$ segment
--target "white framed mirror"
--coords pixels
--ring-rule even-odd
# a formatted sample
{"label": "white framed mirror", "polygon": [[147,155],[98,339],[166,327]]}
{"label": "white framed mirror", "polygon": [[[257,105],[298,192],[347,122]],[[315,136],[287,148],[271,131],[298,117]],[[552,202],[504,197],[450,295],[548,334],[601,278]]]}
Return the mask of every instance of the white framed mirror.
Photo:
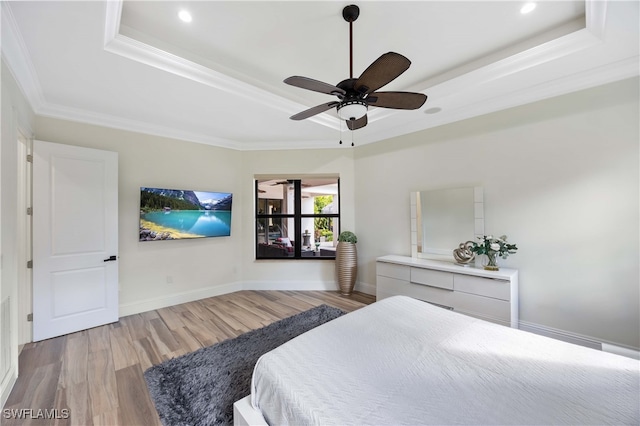
{"label": "white framed mirror", "polygon": [[476,237],[484,236],[484,195],[482,187],[464,187],[458,188],[411,192],[411,247],[412,257],[437,259],[454,261],[453,250],[466,241],[477,241]]}

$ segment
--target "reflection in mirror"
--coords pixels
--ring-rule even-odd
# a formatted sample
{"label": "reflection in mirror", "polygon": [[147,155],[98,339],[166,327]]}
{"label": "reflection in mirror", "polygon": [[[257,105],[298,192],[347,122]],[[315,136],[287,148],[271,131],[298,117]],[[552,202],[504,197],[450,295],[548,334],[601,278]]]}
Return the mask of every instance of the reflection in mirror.
{"label": "reflection in mirror", "polygon": [[412,230],[412,256],[420,258],[437,258],[445,260],[453,260],[452,250],[467,241],[475,241],[476,237],[484,235],[484,220],[483,187],[467,187],[463,188],[446,189],[416,192],[411,194]]}

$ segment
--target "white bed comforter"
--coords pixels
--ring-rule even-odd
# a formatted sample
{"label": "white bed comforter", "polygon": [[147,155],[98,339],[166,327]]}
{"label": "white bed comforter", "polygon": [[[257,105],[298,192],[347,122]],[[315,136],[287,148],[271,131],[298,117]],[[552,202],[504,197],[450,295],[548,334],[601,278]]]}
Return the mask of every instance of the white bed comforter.
{"label": "white bed comforter", "polygon": [[640,374],[638,361],[497,325],[441,309],[407,297],[397,296],[380,301],[309,331],[261,357],[256,364],[252,384],[252,403],[271,425],[308,425],[483,424],[640,424]]}

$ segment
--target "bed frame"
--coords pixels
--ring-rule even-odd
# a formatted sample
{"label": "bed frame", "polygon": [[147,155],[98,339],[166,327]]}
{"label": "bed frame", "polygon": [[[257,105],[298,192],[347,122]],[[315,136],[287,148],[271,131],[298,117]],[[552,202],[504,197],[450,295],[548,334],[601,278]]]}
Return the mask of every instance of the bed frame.
{"label": "bed frame", "polygon": [[235,402],[234,405],[234,411],[233,420],[234,426],[268,426],[267,422],[259,411],[254,409],[251,404],[251,395],[249,395],[244,398]]}

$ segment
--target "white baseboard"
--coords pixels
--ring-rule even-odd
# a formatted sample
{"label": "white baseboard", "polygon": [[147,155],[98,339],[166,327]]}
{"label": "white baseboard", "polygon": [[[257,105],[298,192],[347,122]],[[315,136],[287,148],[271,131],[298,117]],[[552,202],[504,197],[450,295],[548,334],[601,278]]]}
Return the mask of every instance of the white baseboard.
{"label": "white baseboard", "polygon": [[149,311],[202,299],[230,293],[242,290],[243,286],[241,282],[237,282],[197,290],[172,294],[166,296],[149,299],[132,303],[127,303],[119,305],[119,316],[121,317]]}
{"label": "white baseboard", "polygon": [[0,408],[4,406],[17,380],[18,375],[17,372],[17,368],[13,367],[7,372],[2,383],[0,383]]}
{"label": "white baseboard", "polygon": [[355,287],[355,290],[366,294],[372,295],[376,296],[376,286],[368,283],[358,282]]}
{"label": "white baseboard", "polygon": [[591,337],[577,334],[558,329],[537,324],[519,321],[519,329],[531,332],[535,334],[541,335],[563,341],[599,350],[602,350],[602,343]]}
{"label": "white baseboard", "polygon": [[640,360],[640,350],[634,349],[619,346],[608,343],[602,342],[602,351],[611,353],[627,357],[638,360]]}
{"label": "white baseboard", "polygon": [[[244,281],[242,285],[243,290],[285,290],[308,291],[338,291],[338,284],[334,281],[288,281],[267,281],[255,280],[253,281]],[[357,282],[353,290],[368,294],[375,295],[375,286],[367,283]]]}
{"label": "white baseboard", "polygon": [[252,281],[242,281],[242,290],[283,290],[287,291],[291,290],[306,291],[327,291],[338,290],[335,281],[285,281],[281,280],[273,281],[254,280]]}
{"label": "white baseboard", "polygon": [[526,331],[583,346],[635,359],[640,360],[640,351],[635,348],[621,346],[605,341],[601,341],[596,338],[549,327],[531,323],[520,321],[519,328]]}

